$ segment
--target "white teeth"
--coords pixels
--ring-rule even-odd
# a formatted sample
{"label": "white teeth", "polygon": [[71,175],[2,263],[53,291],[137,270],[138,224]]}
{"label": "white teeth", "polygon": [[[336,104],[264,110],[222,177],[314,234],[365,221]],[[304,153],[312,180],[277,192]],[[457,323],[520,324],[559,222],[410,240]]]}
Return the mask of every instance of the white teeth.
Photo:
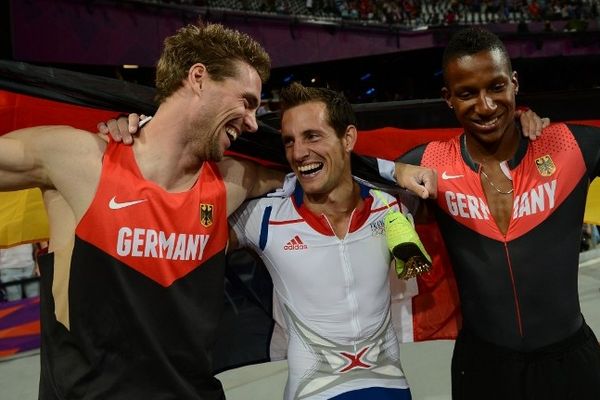
{"label": "white teeth", "polygon": [[298,167],[298,169],[300,172],[304,172],[312,170],[318,168],[323,164],[320,163],[313,163],[304,165]]}
{"label": "white teeth", "polygon": [[225,129],[227,130],[226,131],[227,135],[231,137],[232,141],[233,141],[237,140],[238,134],[236,130],[233,128],[229,127]]}
{"label": "white teeth", "polygon": [[491,126],[497,123],[498,119],[499,118],[494,118],[493,120],[487,121],[479,121],[478,124],[484,126]]}

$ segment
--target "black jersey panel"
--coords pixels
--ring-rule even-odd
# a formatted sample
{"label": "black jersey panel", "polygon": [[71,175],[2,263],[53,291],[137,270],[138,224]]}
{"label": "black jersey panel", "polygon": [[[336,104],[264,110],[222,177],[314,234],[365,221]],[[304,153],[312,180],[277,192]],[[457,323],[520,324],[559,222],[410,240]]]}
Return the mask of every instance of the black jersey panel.
{"label": "black jersey panel", "polygon": [[57,398],[74,399],[222,399],[223,394],[220,382],[212,376],[210,349],[215,341],[215,334],[223,306],[224,264],[224,252],[220,252],[184,277],[166,288],[136,271],[124,265],[94,246],[76,238],[71,265],[69,289],[69,307],[70,331],[54,319],[51,293],[52,261],[44,264],[42,319],[44,335],[42,353],[42,380],[47,392],[55,390]]}
{"label": "black jersey panel", "polygon": [[510,242],[497,241],[481,235],[459,223],[437,208],[436,215],[443,236],[452,260],[460,295],[465,328],[487,341],[517,350],[531,350],[563,339],[574,332],[580,327],[582,319],[577,294],[577,282],[579,249],[578,245],[582,227],[583,212],[587,191],[587,177],[584,176],[570,195],[547,219],[526,234]]}

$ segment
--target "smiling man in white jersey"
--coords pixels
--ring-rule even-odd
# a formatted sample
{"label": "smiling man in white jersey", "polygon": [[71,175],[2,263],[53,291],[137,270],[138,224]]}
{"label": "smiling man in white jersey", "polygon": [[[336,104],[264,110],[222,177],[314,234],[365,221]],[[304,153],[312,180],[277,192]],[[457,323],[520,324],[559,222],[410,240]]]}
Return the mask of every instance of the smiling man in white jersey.
{"label": "smiling man in white jersey", "polygon": [[391,258],[384,234],[384,216],[391,211],[398,211],[401,207],[393,196],[371,189],[356,181],[351,174],[350,155],[357,138],[356,120],[351,106],[343,95],[324,88],[308,88],[295,83],[281,91],[282,118],[281,131],[287,159],[294,173],[288,177],[288,192],[279,197],[270,197],[250,201],[232,216],[232,246],[239,245],[253,249],[263,260],[273,279],[275,298],[283,317],[277,321],[288,329],[289,339],[287,351],[289,370],[284,399],[411,399],[410,392],[400,363],[398,342],[391,323],[389,274]]}

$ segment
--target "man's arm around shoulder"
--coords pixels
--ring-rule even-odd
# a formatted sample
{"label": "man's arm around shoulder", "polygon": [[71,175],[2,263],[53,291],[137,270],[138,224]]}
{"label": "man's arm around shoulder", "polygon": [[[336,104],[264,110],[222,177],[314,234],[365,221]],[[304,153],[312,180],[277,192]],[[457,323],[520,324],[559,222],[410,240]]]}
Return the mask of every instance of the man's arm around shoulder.
{"label": "man's arm around shoulder", "polygon": [[43,140],[42,138],[48,130],[40,127],[17,130],[0,137],[0,190],[7,191],[35,187],[50,187],[51,185],[45,170],[39,144]]}
{"label": "man's arm around shoulder", "polygon": [[217,164],[225,183],[227,191],[227,215],[230,215],[247,199],[260,196],[281,187],[285,176],[284,172],[268,168],[251,161],[227,157]]}

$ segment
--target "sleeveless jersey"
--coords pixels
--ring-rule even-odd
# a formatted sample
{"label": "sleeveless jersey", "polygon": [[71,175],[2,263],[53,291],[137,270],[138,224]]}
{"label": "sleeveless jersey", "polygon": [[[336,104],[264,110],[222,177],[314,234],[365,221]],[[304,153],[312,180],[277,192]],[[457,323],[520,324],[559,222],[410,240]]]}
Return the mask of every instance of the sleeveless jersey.
{"label": "sleeveless jersey", "polygon": [[544,130],[541,138],[532,142],[522,139],[514,157],[507,163],[514,188],[512,215],[506,235],[499,230],[490,212],[481,183],[479,167],[470,157],[466,150],[464,135],[443,142],[433,142],[415,149],[401,159],[406,162],[419,164],[436,169],[438,173],[438,188],[436,217],[452,262],[459,290],[464,327],[486,341],[516,350],[529,351],[564,339],[579,329],[582,323],[577,284],[579,250],[586,196],[590,180],[599,174],[600,132],[598,128],[555,124]]}
{"label": "sleeveless jersey", "polygon": [[284,399],[328,399],[341,394],[372,387],[397,388],[396,399],[409,399],[408,386],[400,364],[398,342],[390,320],[390,297],[389,274],[391,257],[386,245],[383,219],[389,208],[398,210],[398,203],[392,196],[381,193],[388,205],[366,187],[361,186],[364,208],[354,211],[347,234],[342,240],[335,235],[325,216],[312,214],[303,203],[303,192],[298,184],[292,196],[281,198],[262,198],[249,202],[232,217],[232,225],[242,245],[253,249],[261,256],[273,279],[276,306],[284,316],[276,321],[286,327],[289,335],[288,352],[288,379]]}
{"label": "sleeveless jersey", "polygon": [[[170,193],[144,178],[138,168],[131,147],[110,143],[105,151],[100,181],[94,199],[77,227],[71,261],[65,264],[51,256],[45,260],[42,271],[42,370],[40,388],[40,399],[220,399],[224,397],[220,382],[212,376],[210,353],[223,304],[224,252],[228,237],[225,188],[217,168],[213,163],[205,162],[194,186],[186,192]],[[63,304],[68,307],[66,316],[54,311]]]}

